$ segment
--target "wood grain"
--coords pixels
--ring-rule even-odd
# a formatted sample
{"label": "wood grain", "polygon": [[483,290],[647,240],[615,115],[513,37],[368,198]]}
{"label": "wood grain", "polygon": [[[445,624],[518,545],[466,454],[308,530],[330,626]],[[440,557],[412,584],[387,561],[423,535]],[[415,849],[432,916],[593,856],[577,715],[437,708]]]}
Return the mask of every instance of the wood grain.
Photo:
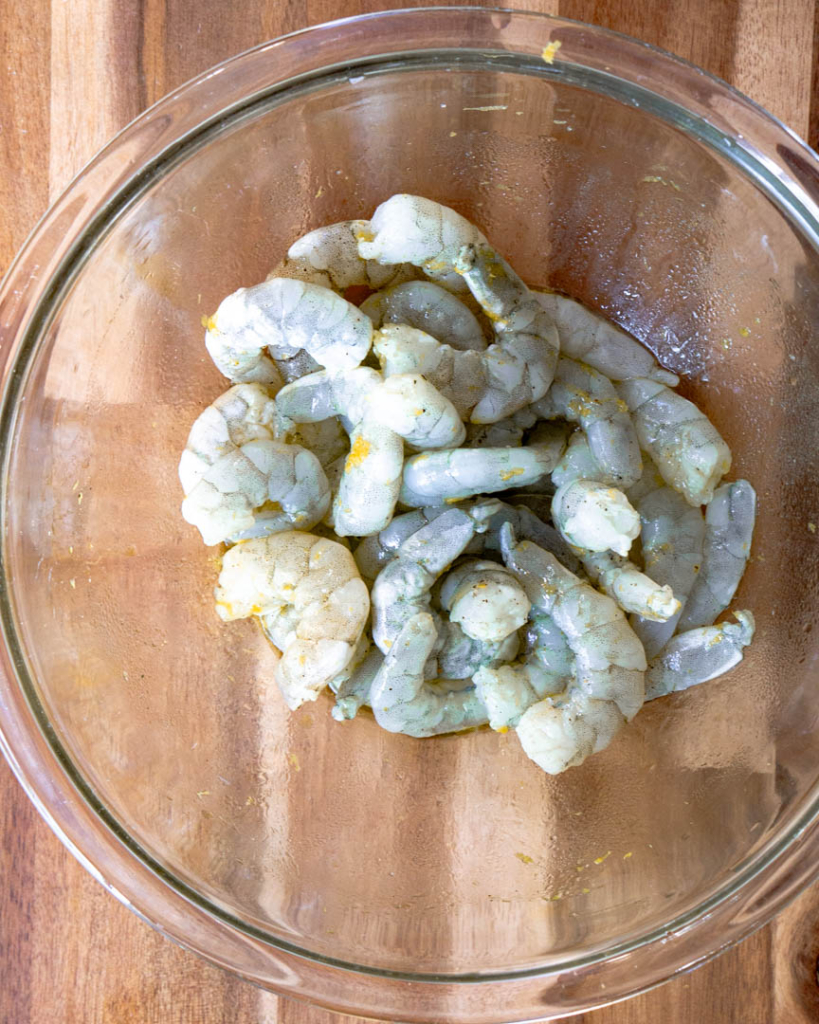
{"label": "wood grain", "polygon": [[[4,270],[41,213],[79,168],[116,130],[169,90],[218,61],[273,36],[328,19],[380,9],[387,5],[367,0],[248,0],[233,10],[219,0],[0,0],[0,271]],[[108,896],[62,848],[29,804],[4,764],[0,764],[0,1023],[5,1024],[223,1024],[331,1024],[349,1019],[261,992],[204,963],[160,937]],[[606,25],[669,49],[736,84],[816,145],[819,140],[819,9],[809,0],[529,0],[528,7]],[[819,886],[814,886],[768,927],[705,968],[634,1000],[579,1019],[601,1024],[804,1024],[818,1020]]]}

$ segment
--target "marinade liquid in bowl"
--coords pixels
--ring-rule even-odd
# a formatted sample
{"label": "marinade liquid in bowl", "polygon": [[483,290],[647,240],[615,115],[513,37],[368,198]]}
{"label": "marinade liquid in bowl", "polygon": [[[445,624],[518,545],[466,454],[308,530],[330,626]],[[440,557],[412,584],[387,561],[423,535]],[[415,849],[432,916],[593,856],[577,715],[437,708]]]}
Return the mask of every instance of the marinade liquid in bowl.
{"label": "marinade liquid in bowl", "polygon": [[[589,26],[531,15],[470,9],[437,9],[375,15],[309,30],[249,52],[182,88],[127,128],[81,175],[45,218],[5,281],[0,306],[5,401],[0,426],[5,453],[2,614],[5,636],[0,716],[4,752],[47,821],[109,888],[170,936],[254,981],[349,1012],[410,1020],[518,1021],[588,1008],[647,987],[707,957],[764,921],[812,877],[819,841],[815,821],[819,753],[815,623],[819,601],[819,348],[816,157],[777,122],[722,83],[654,49]],[[366,715],[340,725],[330,718],[330,694],[291,715],[272,682],[275,654],[251,621],[222,625],[210,599],[219,558],[182,519],[176,466],[192,420],[227,386],[204,350],[202,323],[229,291],[264,279],[294,239],[317,225],[363,216],[396,191],[430,196],[473,219],[529,283],[566,293],[628,329],[684,380],[679,391],[702,407],[733,449],[733,477],[748,477],[760,497],[753,556],[733,605],[754,611],[758,633],[742,664],[723,680],[648,705],[602,754],[554,779],[529,762],[514,738],[481,731],[423,741],[385,733]],[[540,57],[549,41],[562,43],[552,64]]]}

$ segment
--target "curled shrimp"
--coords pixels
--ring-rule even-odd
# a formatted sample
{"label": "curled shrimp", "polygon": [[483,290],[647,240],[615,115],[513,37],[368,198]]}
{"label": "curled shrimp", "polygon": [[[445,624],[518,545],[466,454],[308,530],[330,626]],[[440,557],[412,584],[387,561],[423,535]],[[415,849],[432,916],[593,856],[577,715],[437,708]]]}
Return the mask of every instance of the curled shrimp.
{"label": "curled shrimp", "polygon": [[548,773],[555,774],[580,763],[588,756],[606,746],[625,721],[630,721],[639,710],[644,700],[645,655],[642,646],[615,602],[580,580],[561,565],[554,556],[528,541],[516,543],[511,526],[503,527],[502,542],[504,561],[521,582],[536,613],[548,615],[564,636],[574,657],[573,680],[560,696],[549,696],[528,708],[518,721],[517,732],[525,752]]}
{"label": "curled shrimp", "polygon": [[276,668],[276,680],[289,707],[294,710],[307,700],[314,700],[329,681],[344,670],[352,658],[369,615],[370,601],[366,586],[360,577],[350,552],[336,542],[298,531],[238,543],[224,555],[215,597],[217,613],[225,622],[255,615],[281,618],[281,624],[273,628],[283,654]]}
{"label": "curled shrimp", "polygon": [[631,624],[643,644],[649,659],[655,657],[675,632],[682,611],[698,577],[702,565],[705,524],[700,508],[689,505],[681,494],[665,486],[660,477],[658,486],[649,484],[647,493],[635,498],[642,524],[641,537],[643,564],[651,578],[671,589],[682,606],[663,621],[651,621],[638,610]]}
{"label": "curled shrimp", "polygon": [[302,526],[309,529],[321,520],[329,508],[330,492],[326,476],[316,455],[299,445],[273,440],[275,404],[260,385],[244,384],[230,389],[200,415],[193,425],[180,464],[179,473],[185,495],[181,510],[185,520],[198,528],[206,544],[213,545],[225,540],[261,536]]}
{"label": "curled shrimp", "polygon": [[468,307],[456,296],[430,281],[410,281],[375,293],[362,303],[361,311],[371,318],[375,327],[380,328],[387,324],[407,325],[427,333],[456,350],[484,350],[487,346],[487,341],[479,321]]}
{"label": "curled shrimp", "polygon": [[478,529],[484,528],[484,512],[479,506],[466,510],[452,507],[405,539],[398,549],[396,557],[387,563],[375,579],[372,588],[373,625],[372,630],[373,640],[383,653],[388,653],[402,628],[413,615],[431,610],[431,587],[444,570],[464,551]]}
{"label": "curled shrimp", "polygon": [[526,486],[539,482],[554,469],[565,445],[565,436],[562,431],[555,431],[551,438],[539,444],[515,448],[463,448],[421,453],[406,460],[399,501],[409,507],[419,507],[457,501],[473,495],[497,492],[516,486]]}
{"label": "curled shrimp", "polygon": [[321,371],[292,383],[279,392],[277,407],[284,431],[290,423],[315,422],[338,415],[349,425],[351,446],[333,503],[332,519],[335,530],[341,536],[363,536],[380,531],[389,523],[399,492],[403,463],[403,436],[416,447],[460,442],[464,435],[463,425],[452,405],[421,377],[396,376],[385,381],[377,371],[363,366],[343,373],[331,374]]}
{"label": "curled shrimp", "polygon": [[485,238],[475,226],[453,210],[429,199],[407,194],[396,194],[378,206],[368,224],[360,230],[358,246],[360,257],[389,265],[407,262],[423,270],[426,275],[454,292],[466,291],[466,285],[455,271],[454,262],[463,247],[472,244],[485,242]]}
{"label": "curled shrimp", "polygon": [[623,493],[615,488],[594,480],[576,479],[565,483],[559,487],[552,499],[552,519],[565,540],[573,546],[587,552],[604,552],[610,550],[623,556],[628,554],[633,540],[640,534],[640,517]]}
{"label": "curled shrimp", "polygon": [[710,503],[717,483],[731,468],[731,454],[729,448],[708,418],[692,403],[657,381],[637,378],[619,383],[618,392],[629,407],[641,447],[649,453],[667,485],[681,493],[692,506]]}
{"label": "curled shrimp", "polygon": [[281,375],[272,359],[289,359],[304,351],[321,366],[333,371],[348,369],[359,365],[370,350],[373,334],[372,322],[353,305],[329,289],[308,282],[284,278],[275,278],[249,288],[241,288],[224,299],[209,322],[205,340],[208,351],[220,372],[233,381],[253,381],[281,386]]}
{"label": "curled shrimp", "polygon": [[381,289],[414,279],[417,275],[416,269],[410,264],[387,265],[361,258],[358,249],[358,237],[368,229],[368,221],[350,220],[320,227],[304,235],[290,246],[286,258],[275,267],[268,278],[279,277],[294,278],[323,286],[343,294],[347,288],[358,286]]}
{"label": "curled shrimp", "polygon": [[407,619],[384,658],[383,663],[372,684],[370,697],[372,709],[378,724],[387,731],[398,732],[414,737],[427,737],[475,727],[487,722],[487,712],[474,687],[456,691],[443,692],[425,679],[425,670],[438,638],[438,632],[432,614],[420,611]]}
{"label": "curled shrimp", "polygon": [[692,588],[678,623],[679,630],[689,630],[694,627],[710,625],[732,600],[744,572],[749,557],[756,514],[756,493],[748,481],[740,480],[719,486],[706,509],[702,567]]}
{"label": "curled shrimp", "polygon": [[383,530],[363,538],[355,550],[354,557],[364,579],[374,580],[382,568],[396,556],[402,543],[422,528],[450,509],[447,505],[423,508],[394,517]]}
{"label": "curled shrimp", "polygon": [[673,637],[659,655],[651,661],[646,677],[646,700],[685,690],[693,686],[713,679],[727,672],[743,659],[743,651],[752,641],[755,630],[754,618],[750,611],[738,611],[734,613],[737,623],[724,623],[692,629]]}
{"label": "curled shrimp", "polygon": [[492,322],[497,341],[483,353],[488,386],[470,415],[473,423],[486,423],[507,417],[519,409],[536,401],[546,394],[554,377],[559,351],[558,333],[551,319],[522,280],[499,253],[485,243],[467,245],[460,251],[454,268],[463,275],[473,295]]}
{"label": "curled shrimp", "polygon": [[544,419],[562,418],[580,425],[586,437],[590,451],[599,469],[596,479],[624,488],[631,486],[641,477],[642,466],[638,440],[626,405],[618,396],[611,381],[597,370],[568,358],[561,356],[557,364],[554,381],[547,395],[533,406],[534,411]]}
{"label": "curled shrimp", "polygon": [[660,367],[651,352],[630,335],[601,316],[590,311],[580,303],[565,296],[549,292],[535,292],[538,301],[552,318],[559,332],[561,353],[585,363],[604,374],[608,378],[618,381],[638,377],[651,379],[674,388],[679,382],[678,376]]}

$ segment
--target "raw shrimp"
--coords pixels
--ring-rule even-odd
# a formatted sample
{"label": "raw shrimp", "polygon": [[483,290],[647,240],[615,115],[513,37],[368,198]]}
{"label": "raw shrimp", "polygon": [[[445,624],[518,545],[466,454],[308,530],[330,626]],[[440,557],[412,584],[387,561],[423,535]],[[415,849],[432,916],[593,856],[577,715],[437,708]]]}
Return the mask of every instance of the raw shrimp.
{"label": "raw shrimp", "polygon": [[459,254],[454,268],[462,274],[472,293],[492,322],[497,340],[483,354],[488,386],[470,415],[473,423],[494,422],[545,396],[554,377],[559,351],[558,333],[549,315],[544,311],[531,291],[498,252],[484,243],[465,246]]}
{"label": "raw shrimp", "polygon": [[186,496],[182,504],[182,517],[199,529],[206,544],[213,545],[225,540],[261,536],[302,526],[309,529],[323,518],[329,506],[330,492],[325,474],[316,456],[302,446],[272,440],[275,404],[259,385],[238,385],[222,396],[197,419],[191,430],[179,470]]}
{"label": "raw shrimp", "polygon": [[640,517],[622,491],[594,480],[578,479],[563,484],[556,492],[552,500],[552,518],[560,533],[568,543],[587,552],[602,552],[611,550],[623,556],[627,555],[633,540],[640,534]]}
{"label": "raw shrimp", "polygon": [[369,352],[373,336],[372,323],[358,308],[330,290],[311,283],[285,278],[275,278],[250,288],[241,288],[224,299],[209,322],[205,340],[207,349],[220,372],[233,381],[253,381],[280,386],[281,375],[271,359],[290,359],[302,350],[331,372],[357,367]]}
{"label": "raw shrimp", "polygon": [[[680,608],[671,588],[657,583],[624,557],[640,528],[640,518],[623,493],[587,479],[597,477],[598,467],[587,437],[578,430],[569,440],[569,446],[552,475],[552,481],[560,486],[552,502],[552,514],[563,536],[572,544],[590,578],[595,582],[627,612],[638,612],[650,619],[667,618]],[[572,501],[582,502],[585,498],[586,505],[580,504],[580,513],[570,518]],[[616,553],[600,547],[607,540]],[[613,503],[615,514],[611,513],[609,502]]]}
{"label": "raw shrimp", "polygon": [[666,483],[684,496],[690,505],[697,506],[710,502],[718,482],[731,468],[731,454],[729,448],[708,418],[692,403],[658,382],[642,378],[638,378],[620,383],[617,390],[629,407],[641,447],[649,453]]}
{"label": "raw shrimp", "polygon": [[410,264],[387,265],[361,258],[358,249],[358,237],[368,229],[368,221],[352,220],[319,227],[303,236],[291,245],[285,259],[270,273],[269,278],[278,277],[294,278],[330,288],[342,294],[348,287],[365,286],[374,289],[381,289],[417,278],[417,270]]}
{"label": "raw shrimp", "polygon": [[674,692],[678,692],[715,678],[728,671],[742,660],[744,648],[751,643],[755,630],[754,618],[750,611],[738,611],[734,613],[738,624],[726,623],[692,629],[674,637],[651,663],[646,676],[646,701]]}
{"label": "raw shrimp", "polygon": [[351,446],[335,491],[330,520],[337,534],[357,536],[376,532],[389,524],[399,492],[403,461],[403,441],[394,431],[365,419],[366,395],[382,382],[381,375],[372,368],[360,367],[332,375],[323,370],[303,378],[283,388],[278,397],[277,410],[283,432],[288,431],[293,423],[319,422],[339,415],[350,432]]}
{"label": "raw shrimp", "polygon": [[[537,423],[537,414],[532,411],[532,406],[517,411],[511,416],[491,424],[468,424],[467,429],[466,445],[473,448],[494,447],[516,447],[521,445],[525,433]],[[529,442],[535,444],[546,439],[548,435],[540,429],[547,424],[540,424],[529,438]]]}
{"label": "raw shrimp", "polygon": [[533,410],[543,419],[562,418],[580,425],[587,439],[590,451],[599,469],[595,479],[624,488],[631,486],[640,478],[642,467],[638,440],[626,405],[618,396],[611,381],[597,370],[568,358],[561,356],[557,364],[554,381],[547,395],[533,405]]}
{"label": "raw shrimp", "polygon": [[520,644],[517,632],[513,632],[500,641],[484,641],[468,636],[459,625],[443,618],[436,623],[439,633],[438,641],[435,646],[433,663],[439,676],[446,680],[470,680],[482,667],[496,667],[512,660],[518,655]]}
{"label": "raw shrimp", "polygon": [[670,585],[662,585],[644,573],[632,562],[610,551],[585,553],[580,557],[590,580],[616,601],[623,611],[641,616],[647,621],[664,622],[676,616],[682,607]]}
{"label": "raw shrimp", "polygon": [[221,457],[234,451],[243,444],[253,440],[270,440],[275,437],[276,405],[267,389],[257,384],[239,384],[227,390],[199,415],[191,429],[179,465],[179,478],[186,495],[201,481],[208,471]]}
{"label": "raw shrimp", "polygon": [[217,613],[225,622],[253,615],[283,617],[284,626],[276,634],[282,654],[276,669],[276,680],[289,707],[294,710],[305,701],[315,699],[328,682],[342,672],[351,660],[369,615],[370,601],[366,586],[360,577],[350,552],[338,543],[297,531],[239,543],[225,554],[215,594]]}
{"label": "raw shrimp", "polygon": [[485,238],[475,226],[453,210],[429,199],[407,194],[396,194],[378,206],[370,221],[360,232],[358,248],[361,258],[389,265],[408,262],[422,269],[427,276],[438,281],[451,291],[458,292],[466,291],[466,285],[455,270],[454,263],[463,246],[485,242]]}
{"label": "raw shrimp", "polygon": [[425,669],[438,638],[438,632],[432,615],[422,611],[407,619],[385,657],[382,665],[372,684],[370,699],[373,712],[379,725],[390,732],[399,732],[414,737],[427,737],[475,727],[487,722],[487,712],[474,687],[456,691],[442,692],[425,681]]}
{"label": "raw shrimp", "polygon": [[702,568],[692,588],[678,624],[678,630],[689,630],[694,627],[710,625],[732,600],[744,572],[749,557],[756,513],[756,494],[751,484],[743,480],[719,486],[706,509]]}
{"label": "raw shrimp", "polygon": [[330,465],[347,453],[349,443],[347,434],[339,418],[335,416],[311,423],[293,424],[287,432],[287,440],[308,449],[315,454],[326,471]]}
{"label": "raw shrimp", "polygon": [[473,351],[461,351],[440,342],[425,332],[409,326],[387,324],[376,333],[373,348],[385,377],[396,374],[413,373],[421,374],[453,403],[462,419],[467,419],[488,388],[488,381],[484,353]]}
{"label": "raw shrimp", "polygon": [[559,697],[546,697],[523,713],[516,728],[525,752],[546,771],[553,774],[580,763],[590,754],[604,748],[624,722],[632,719],[643,704],[646,662],[643,648],[614,601],[580,580],[561,565],[554,556],[528,541],[515,542],[511,527],[507,524],[502,531],[502,545],[505,563],[520,580],[536,614],[548,615],[563,634],[574,657],[574,680]]}
{"label": "raw shrimp", "polygon": [[467,511],[453,507],[434,519],[402,542],[394,559],[387,563],[377,576],[372,587],[373,624],[372,633],[375,644],[386,654],[390,649],[404,625],[415,613],[429,611],[431,601],[430,590],[436,579],[464,550],[472,539],[477,529],[485,528],[485,513],[481,507],[475,506]]}
{"label": "raw shrimp", "polygon": [[516,726],[525,711],[545,698],[563,693],[573,680],[573,657],[565,637],[550,615],[539,611],[531,615],[526,632],[526,647],[522,658],[517,662],[496,667],[484,666],[473,676],[477,691],[487,708],[490,728],[498,730]]}
{"label": "raw shrimp", "polygon": [[416,448],[433,449],[456,447],[465,440],[466,430],[453,404],[419,374],[397,374],[386,378],[379,386],[372,389],[366,396],[367,409],[365,415],[383,426],[388,426]]}
{"label": "raw shrimp", "polygon": [[470,309],[456,296],[430,281],[410,281],[373,294],[360,307],[378,329],[387,324],[407,325],[421,330],[457,350],[485,350],[488,344],[480,323]]}
{"label": "raw shrimp", "polygon": [[[671,588],[675,597],[681,602],[681,608],[664,621],[652,621],[639,614],[633,618],[631,624],[644,646],[648,658],[652,659],[665,645],[674,633],[682,610],[696,580],[702,564],[705,525],[700,508],[689,505],[681,494],[664,485],[661,478],[656,474],[661,486],[646,484],[647,492],[636,500],[642,523],[641,537],[643,562],[646,571],[654,580]],[[648,473],[653,476],[657,471],[651,467]]]}
{"label": "raw shrimp", "polygon": [[440,594],[441,607],[449,613],[450,621],[460,626],[466,636],[479,641],[500,642],[516,631],[527,621],[531,605],[520,583],[506,567],[494,562],[470,558],[452,571],[444,581]]}
{"label": "raw shrimp", "polygon": [[464,448],[422,453],[406,460],[399,501],[410,508],[456,501],[472,495],[501,491],[513,486],[524,486],[537,483],[553,470],[565,446],[565,436],[558,430],[549,442],[518,448]]}
{"label": "raw shrimp", "polygon": [[552,292],[535,292],[537,299],[553,320],[559,332],[561,352],[574,359],[580,360],[616,381],[637,377],[652,379],[670,387],[675,387],[679,382],[678,376],[660,367],[651,352],[631,336],[601,316],[590,311],[580,303],[567,297]]}
{"label": "raw shrimp", "polygon": [[382,568],[395,557],[401,544],[409,537],[441,515],[449,510],[449,506],[443,505],[438,507],[422,508],[393,518],[384,529],[363,539],[355,549],[354,558],[364,579],[374,580]]}
{"label": "raw shrimp", "polygon": [[336,701],[331,713],[333,718],[339,721],[354,719],[362,705],[369,703],[372,684],[383,662],[383,655],[378,648],[368,644],[367,652],[361,661],[345,671],[343,680],[335,687]]}

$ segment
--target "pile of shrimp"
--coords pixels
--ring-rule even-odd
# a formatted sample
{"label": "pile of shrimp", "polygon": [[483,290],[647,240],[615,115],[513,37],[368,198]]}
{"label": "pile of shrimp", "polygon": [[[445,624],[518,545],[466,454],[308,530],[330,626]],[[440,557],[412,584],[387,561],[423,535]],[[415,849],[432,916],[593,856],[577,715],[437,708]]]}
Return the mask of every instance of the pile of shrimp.
{"label": "pile of shrimp", "polygon": [[[637,340],[568,297],[531,290],[471,222],[432,200],[400,193],[380,205],[370,219],[328,225],[299,238],[265,281],[227,296],[207,322],[206,349],[231,386],[195,421],[180,462],[184,517],[209,545],[227,544],[215,593],[217,614],[225,621],[253,616],[280,654],[275,680],[292,710],[331,687],[334,719],[351,720],[366,704],[384,730],[424,738],[485,725],[502,732],[515,729],[526,755],[554,775],[605,748],[646,702],[715,678],[739,663],[755,631],[750,610],[716,624],[734,597],[749,556],[756,509],[755,489],[745,480],[722,482],[731,467],[731,451],[707,416],[673,389],[680,383]],[[349,288],[369,295],[359,306],[348,300]]]}

